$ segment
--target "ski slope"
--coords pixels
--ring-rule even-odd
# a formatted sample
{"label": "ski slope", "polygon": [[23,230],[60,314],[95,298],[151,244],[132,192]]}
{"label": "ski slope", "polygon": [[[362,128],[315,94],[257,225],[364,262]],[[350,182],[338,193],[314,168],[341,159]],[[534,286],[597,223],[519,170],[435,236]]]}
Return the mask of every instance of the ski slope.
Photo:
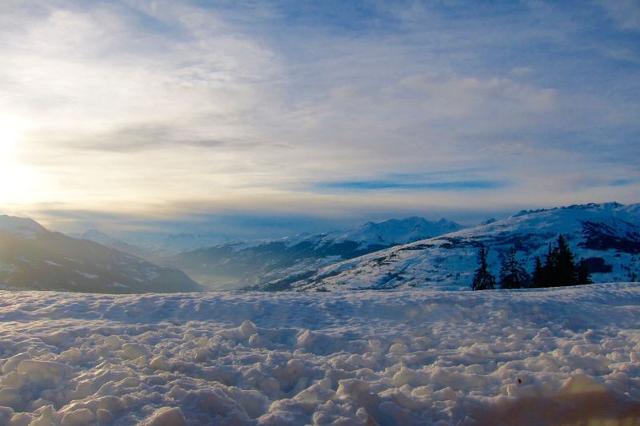
{"label": "ski slope", "polygon": [[560,289],[470,292],[416,290],[319,293],[205,293],[126,295],[106,295],[42,292],[0,292],[0,424],[21,425],[159,425],[292,425],[315,424],[367,425],[487,425],[604,424],[638,424],[640,417],[640,284],[601,284]]}

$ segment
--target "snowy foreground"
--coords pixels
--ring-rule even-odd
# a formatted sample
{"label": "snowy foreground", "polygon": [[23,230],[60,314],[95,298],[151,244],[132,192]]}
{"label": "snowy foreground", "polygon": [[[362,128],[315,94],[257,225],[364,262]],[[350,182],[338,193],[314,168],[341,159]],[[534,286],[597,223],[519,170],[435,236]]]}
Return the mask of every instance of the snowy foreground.
{"label": "snowy foreground", "polygon": [[120,296],[0,291],[0,407],[0,424],[16,425],[147,424],[156,425],[207,424],[345,424],[380,425],[442,424],[517,425],[574,424],[640,424],[640,284],[612,284],[532,291],[447,292],[425,291],[309,293],[222,293]]}

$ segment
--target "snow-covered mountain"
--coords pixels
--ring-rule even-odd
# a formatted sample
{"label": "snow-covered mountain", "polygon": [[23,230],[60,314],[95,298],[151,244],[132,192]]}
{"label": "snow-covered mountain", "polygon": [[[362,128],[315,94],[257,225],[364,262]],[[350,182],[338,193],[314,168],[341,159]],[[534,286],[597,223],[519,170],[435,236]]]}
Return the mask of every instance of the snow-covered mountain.
{"label": "snow-covered mountain", "polygon": [[44,227],[32,219],[26,218],[3,215],[0,215],[0,232],[2,232],[17,236],[28,237],[34,237],[35,235],[47,231]]}
{"label": "snow-covered mountain", "polygon": [[437,221],[430,221],[420,217],[411,217],[402,219],[392,219],[381,222],[369,222],[355,229],[344,231],[338,231],[326,234],[321,240],[324,244],[334,244],[347,241],[351,241],[359,243],[361,248],[365,248],[375,246],[391,246],[399,244],[404,244],[422,239],[440,235],[456,231],[463,228],[460,224],[447,220],[443,218]]}
{"label": "snow-covered mountain", "polygon": [[78,235],[78,238],[95,242],[102,245],[110,248],[150,260],[154,257],[153,253],[146,249],[111,236],[103,232],[96,229],[90,229]]}
{"label": "snow-covered mountain", "polygon": [[0,216],[0,285],[6,288],[42,290],[60,290],[107,293],[164,292],[187,291],[195,291],[201,288],[181,271],[156,265],[140,258],[87,240],[73,238],[57,232],[51,232],[31,219]]}
{"label": "snow-covered mountain", "polygon": [[142,235],[128,236],[125,239],[127,243],[139,248],[148,256],[155,258],[170,257],[185,252],[232,243],[233,239],[214,231],[213,232],[191,233],[174,233],[166,234],[161,232]]}
{"label": "snow-covered mountain", "polygon": [[163,263],[184,270],[201,283],[218,288],[230,288],[255,284],[282,279],[288,279],[312,272],[325,265],[365,254],[396,245],[444,234],[461,229],[462,225],[443,219],[433,222],[417,216],[404,219],[393,219],[378,223],[370,222],[354,229],[313,235],[302,235],[265,242],[224,244],[187,252],[164,259]]}
{"label": "snow-covered mountain", "polygon": [[261,287],[265,289],[327,290],[342,289],[391,289],[406,287],[437,287],[445,289],[468,289],[475,266],[478,246],[483,245],[489,248],[489,263],[494,274],[498,274],[500,255],[515,246],[519,257],[531,271],[536,256],[543,258],[560,233],[566,237],[577,258],[586,260],[595,282],[628,280],[634,272],[640,276],[640,205],[623,205],[616,203],[577,205],[551,209],[523,211],[508,218],[432,238],[394,247],[323,267],[311,274],[300,274],[297,279],[275,280]]}

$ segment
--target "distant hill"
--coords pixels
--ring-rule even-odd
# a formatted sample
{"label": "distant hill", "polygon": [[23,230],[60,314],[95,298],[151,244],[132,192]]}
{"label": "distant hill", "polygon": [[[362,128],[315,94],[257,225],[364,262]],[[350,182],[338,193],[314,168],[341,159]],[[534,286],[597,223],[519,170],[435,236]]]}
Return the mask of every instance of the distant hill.
{"label": "distant hill", "polygon": [[0,285],[6,288],[37,290],[55,290],[108,293],[170,292],[195,291],[202,289],[183,272],[171,268],[161,267],[135,256],[88,240],[73,238],[57,232],[51,232],[33,220],[8,216],[0,216]]}
{"label": "distant hill", "polygon": [[396,245],[431,237],[462,229],[461,225],[447,220],[431,221],[418,217],[411,217],[404,219],[393,219],[378,223],[370,222],[354,229],[313,235],[303,235],[271,241],[248,244],[244,243],[224,244],[186,252],[163,259],[163,263],[184,270],[201,283],[218,288],[234,288],[287,278],[314,271],[325,265],[359,256]]}
{"label": "distant hill", "polygon": [[107,247],[143,258],[150,261],[154,256],[154,254],[148,250],[144,248],[107,235],[107,234],[96,229],[89,229],[76,237],[80,239],[92,241]]}
{"label": "distant hill", "polygon": [[629,280],[633,272],[640,276],[640,204],[626,205],[615,203],[588,204],[521,212],[503,220],[491,221],[485,224],[387,249],[323,267],[312,273],[305,271],[286,280],[274,280],[259,287],[268,290],[292,289],[297,290],[376,289],[391,289],[413,287],[421,287],[451,289],[467,289],[471,281],[471,276],[476,266],[476,258],[479,246],[484,245],[489,248],[489,263],[494,275],[498,274],[500,256],[510,248],[515,247],[521,260],[531,269],[536,256],[544,257],[550,244],[554,243],[559,234],[564,234],[577,258],[585,259],[596,282]]}

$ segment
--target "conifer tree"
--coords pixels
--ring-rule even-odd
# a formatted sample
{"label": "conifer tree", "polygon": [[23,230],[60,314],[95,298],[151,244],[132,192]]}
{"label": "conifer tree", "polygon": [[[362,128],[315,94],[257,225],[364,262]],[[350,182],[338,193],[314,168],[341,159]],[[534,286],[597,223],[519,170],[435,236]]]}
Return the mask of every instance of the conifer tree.
{"label": "conifer tree", "polygon": [[487,258],[488,250],[482,245],[479,250],[478,259],[479,265],[475,272],[472,284],[471,286],[472,290],[489,290],[495,288],[495,277],[489,272],[488,267]]}
{"label": "conifer tree", "polygon": [[549,243],[548,250],[543,269],[543,287],[551,287],[559,285],[556,281],[556,274],[558,261],[557,260],[558,257],[557,248],[553,248]]}
{"label": "conifer tree", "polygon": [[635,282],[639,281],[640,277],[639,270],[637,264],[637,260],[635,256],[631,258],[630,263],[628,270],[628,281],[631,282]]}
{"label": "conifer tree", "polygon": [[555,249],[555,255],[556,267],[554,271],[554,282],[559,285],[562,286],[574,285],[578,283],[577,269],[574,261],[574,257],[563,235],[559,235],[557,242],[557,246]]}
{"label": "conifer tree", "polygon": [[592,284],[593,282],[591,278],[587,263],[583,260],[579,262],[577,270],[577,284]]}
{"label": "conifer tree", "polygon": [[542,263],[541,258],[536,256],[534,269],[532,277],[532,286],[536,288],[541,288],[547,286],[547,274],[545,268]]}
{"label": "conifer tree", "polygon": [[529,275],[516,257],[516,250],[514,246],[503,256],[500,273],[500,287],[503,289],[515,289],[528,287],[530,283],[530,279]]}

